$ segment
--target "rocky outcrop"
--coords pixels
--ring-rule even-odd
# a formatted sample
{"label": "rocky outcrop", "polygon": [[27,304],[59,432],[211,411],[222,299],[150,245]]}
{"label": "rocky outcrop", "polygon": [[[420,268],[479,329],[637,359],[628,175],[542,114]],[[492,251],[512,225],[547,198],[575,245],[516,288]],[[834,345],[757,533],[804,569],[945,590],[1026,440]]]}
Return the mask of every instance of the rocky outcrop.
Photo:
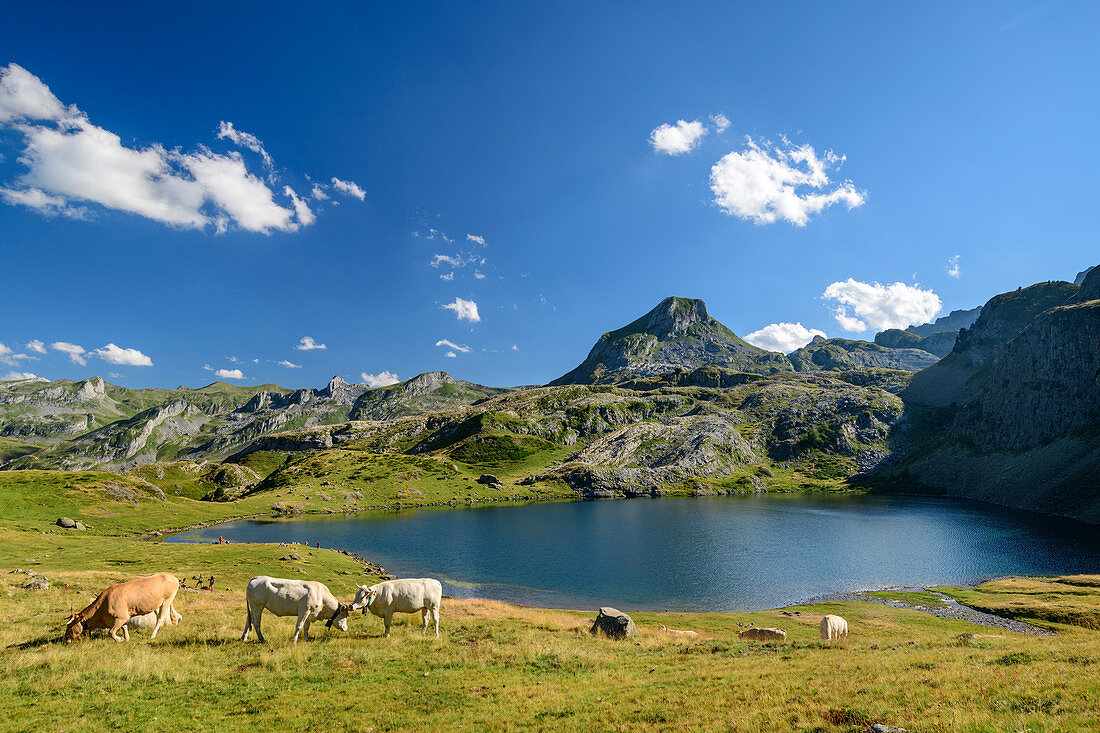
{"label": "rocky outcrop", "polygon": [[448,409],[452,407],[469,404],[493,395],[504,393],[506,389],[489,387],[454,379],[444,371],[424,373],[404,382],[370,390],[358,397],[351,411],[351,418],[357,420],[386,420]]}
{"label": "rocky outcrop", "polygon": [[918,371],[934,364],[939,358],[918,348],[892,348],[865,341],[837,338],[827,339],[816,335],[811,343],[789,354],[788,357],[796,371],[843,371],[868,368],[881,368],[910,371]]}
{"label": "rocky outcrop", "polygon": [[782,354],[766,351],[747,343],[708,314],[705,303],[701,300],[671,297],[664,300],[648,313],[625,327],[604,334],[593,347],[585,361],[575,369],[550,383],[551,386],[569,384],[609,384],[676,371],[690,371],[709,365],[765,374],[791,370],[790,364]]}
{"label": "rocky outcrop", "polygon": [[603,635],[609,638],[622,640],[632,638],[636,632],[636,627],[632,619],[626,614],[612,607],[600,607],[590,630],[591,635]]}
{"label": "rocky outcrop", "polygon": [[910,326],[905,329],[890,329],[876,334],[874,340],[876,344],[890,348],[906,348],[919,349],[941,358],[950,353],[954,346],[960,329],[970,328],[980,314],[981,307],[968,310],[957,310],[926,324]]}

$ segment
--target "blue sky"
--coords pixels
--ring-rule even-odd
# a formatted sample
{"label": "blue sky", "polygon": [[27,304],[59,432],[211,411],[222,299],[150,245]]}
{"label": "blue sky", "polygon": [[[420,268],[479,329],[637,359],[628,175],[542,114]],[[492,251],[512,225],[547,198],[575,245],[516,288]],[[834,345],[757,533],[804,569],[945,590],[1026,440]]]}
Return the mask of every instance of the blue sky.
{"label": "blue sky", "polygon": [[[28,372],[52,379],[100,374],[124,386],[199,386],[239,369],[237,382],[313,386],[338,373],[350,381],[444,369],[459,378],[496,385],[544,383],[576,366],[600,334],[640,316],[668,294],[704,298],[711,314],[741,334],[778,346],[813,333],[868,339],[882,326],[979,305],[996,293],[1046,279],[1068,279],[1097,261],[1098,88],[1100,5],[1058,0],[1042,3],[794,3],[566,4],[387,4],[223,6],[24,4],[5,9],[0,31],[0,66],[7,74],[0,100],[0,374]],[[325,348],[299,349],[305,336]]]}

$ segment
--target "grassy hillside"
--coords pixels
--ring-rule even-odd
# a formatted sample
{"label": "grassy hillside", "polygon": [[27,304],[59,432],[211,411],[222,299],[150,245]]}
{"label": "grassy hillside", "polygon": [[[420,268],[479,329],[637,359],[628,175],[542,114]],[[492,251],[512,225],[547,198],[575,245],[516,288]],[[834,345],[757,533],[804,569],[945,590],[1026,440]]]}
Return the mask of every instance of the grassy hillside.
{"label": "grassy hillside", "polygon": [[[1087,730],[1100,713],[1100,632],[1088,629],[1100,602],[1100,577],[1002,581],[972,589],[948,589],[975,607],[1008,609],[1059,630],[1054,637],[1027,636],[866,602],[846,602],[742,613],[633,613],[639,635],[629,643],[593,638],[586,631],[596,609],[573,611],[534,609],[488,601],[444,599],[441,639],[420,637],[408,617],[401,618],[391,639],[380,639],[380,621],[355,615],[348,635],[314,626],[315,641],[290,645],[293,620],[264,617],[267,645],[238,642],[243,623],[243,585],[256,573],[322,580],[342,599],[350,598],[356,583],[374,582],[378,575],[343,553],[300,546],[167,544],[137,538],[162,527],[228,515],[254,507],[249,502],[211,503],[170,496],[161,501],[149,484],[108,474],[26,474],[0,473],[0,666],[0,728],[77,731],[163,729],[281,730],[634,729],[850,731],[876,722],[915,731]],[[66,645],[60,641],[65,616],[111,583],[165,569],[183,578],[215,576],[216,591],[181,591],[175,603],[184,620],[152,641],[141,631],[126,645],[100,637]],[[839,613],[850,623],[851,638],[833,646],[818,640],[817,624],[823,613]],[[789,639],[780,645],[743,642],[736,638],[744,623],[785,628]],[[91,532],[66,531],[49,524],[59,514],[100,517]],[[15,570],[32,571],[50,579],[48,591],[24,589],[28,576]],[[108,482],[141,494],[135,502],[107,494]],[[688,640],[661,632],[660,625],[698,632]]]}

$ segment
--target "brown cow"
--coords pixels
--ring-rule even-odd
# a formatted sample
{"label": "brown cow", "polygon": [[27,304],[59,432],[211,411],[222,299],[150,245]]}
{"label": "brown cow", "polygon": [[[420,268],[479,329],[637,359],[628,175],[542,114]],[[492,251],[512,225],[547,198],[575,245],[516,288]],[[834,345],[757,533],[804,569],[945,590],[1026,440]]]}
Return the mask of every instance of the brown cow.
{"label": "brown cow", "polygon": [[89,606],[71,616],[65,631],[65,642],[77,639],[87,630],[103,628],[108,630],[115,641],[122,642],[123,638],[117,633],[133,617],[156,611],[157,621],[150,638],[154,638],[162,625],[170,620],[173,602],[179,587],[179,580],[169,572],[152,575],[112,585],[100,594]]}

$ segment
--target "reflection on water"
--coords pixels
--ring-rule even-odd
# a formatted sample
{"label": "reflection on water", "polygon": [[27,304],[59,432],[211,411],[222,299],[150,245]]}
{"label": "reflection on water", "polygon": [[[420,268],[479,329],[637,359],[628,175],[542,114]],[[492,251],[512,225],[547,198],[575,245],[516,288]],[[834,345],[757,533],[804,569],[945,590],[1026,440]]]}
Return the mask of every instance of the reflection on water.
{"label": "reflection on water", "polygon": [[379,563],[402,577],[430,575],[444,580],[445,593],[458,597],[488,597],[533,605],[567,607],[615,605],[625,609],[740,610],[781,606],[826,593],[902,585],[965,584],[1000,575],[1100,572],[1100,532],[1093,526],[962,501],[925,497],[774,495],[761,496],[643,499],[372,513],[350,518],[270,522],[242,521],[211,527],[180,535],[175,541],[211,541],[221,535],[232,541],[299,542],[349,550]]}

